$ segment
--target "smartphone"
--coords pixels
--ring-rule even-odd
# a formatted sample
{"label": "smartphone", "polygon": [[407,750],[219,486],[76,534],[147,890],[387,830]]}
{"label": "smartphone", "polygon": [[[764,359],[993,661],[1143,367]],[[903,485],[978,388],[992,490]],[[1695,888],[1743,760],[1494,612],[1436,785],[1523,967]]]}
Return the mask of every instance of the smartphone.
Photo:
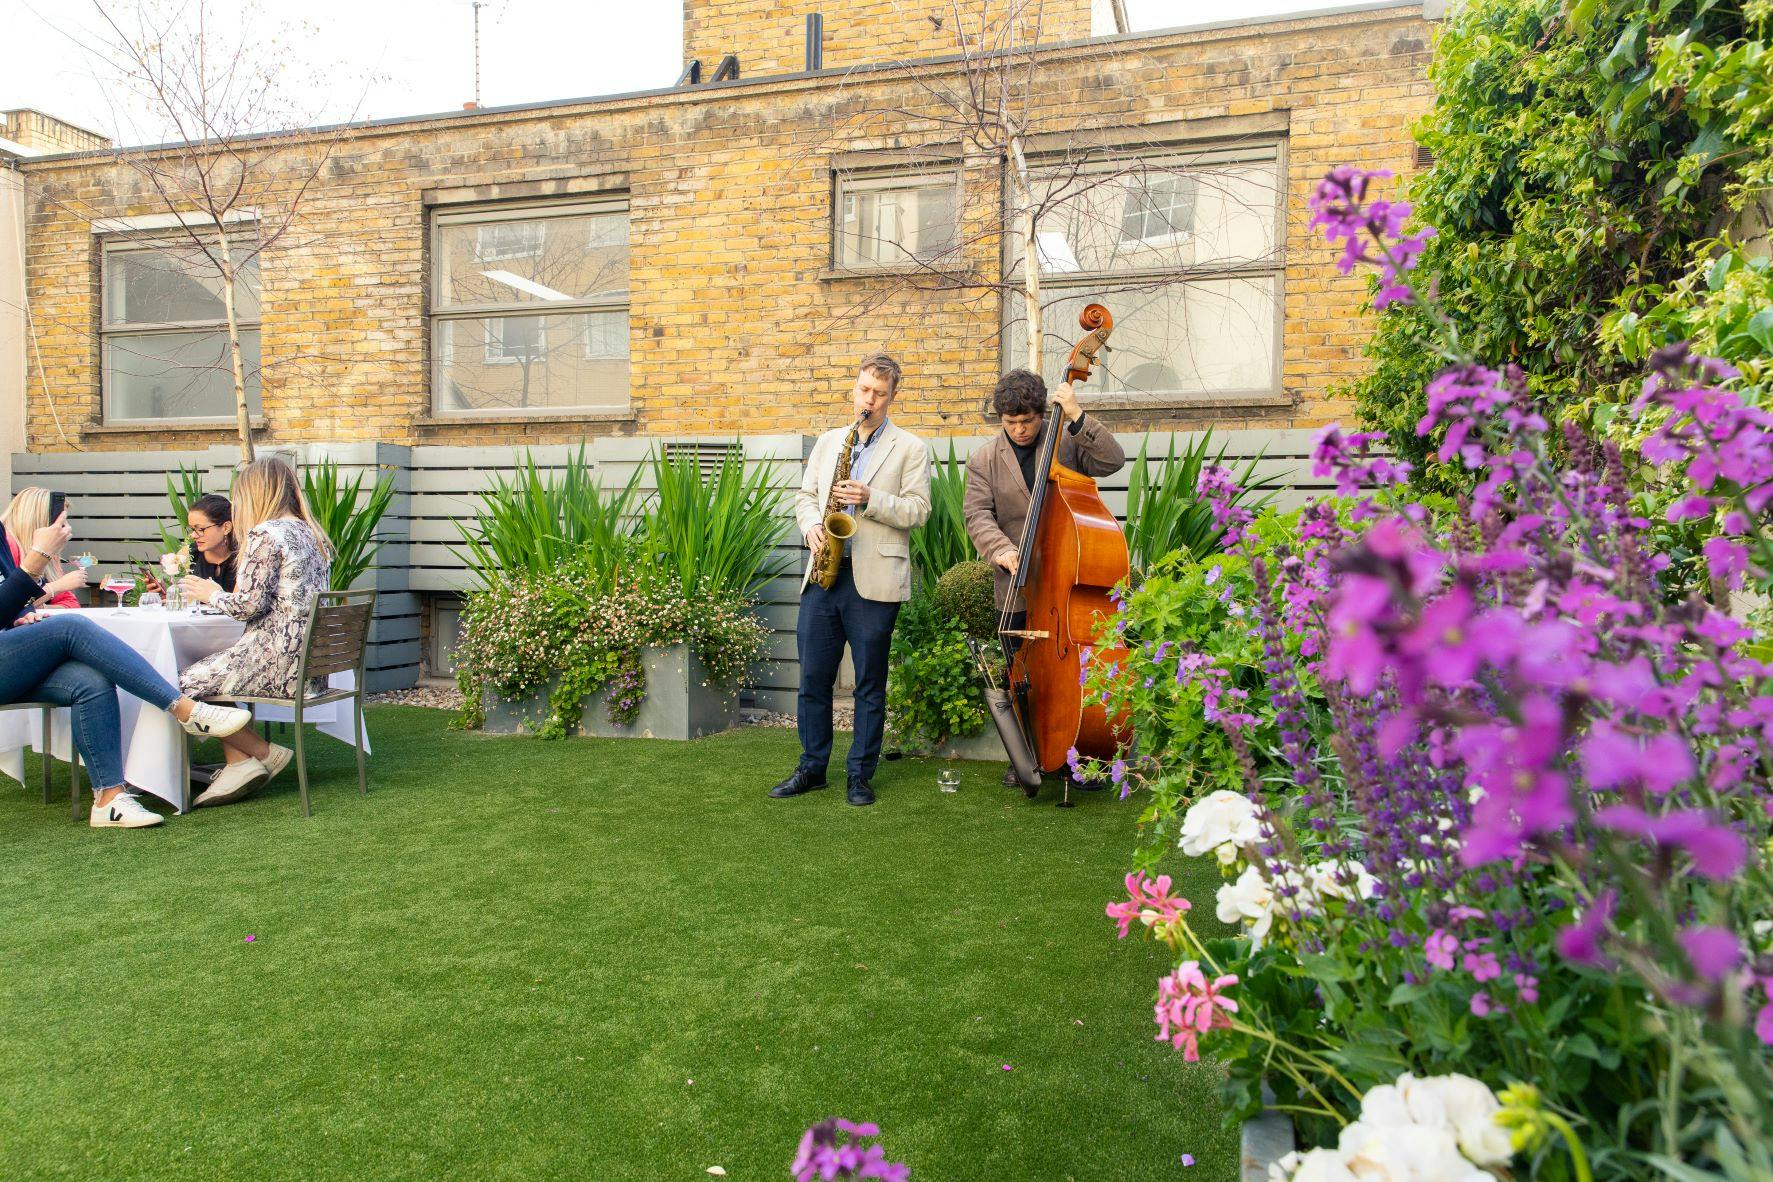
{"label": "smartphone", "polygon": [[49,495],[48,516],[51,523],[55,522],[66,509],[66,494],[59,491],[51,491]]}

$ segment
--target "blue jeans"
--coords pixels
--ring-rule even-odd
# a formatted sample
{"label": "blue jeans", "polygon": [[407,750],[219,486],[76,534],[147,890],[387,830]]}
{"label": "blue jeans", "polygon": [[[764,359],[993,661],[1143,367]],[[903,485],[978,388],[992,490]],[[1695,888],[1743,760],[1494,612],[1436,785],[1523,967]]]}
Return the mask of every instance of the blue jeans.
{"label": "blue jeans", "polygon": [[119,707],[116,695],[119,688],[158,708],[167,709],[182,695],[132,649],[88,620],[70,615],[56,615],[44,621],[0,630],[0,703],[40,701],[71,708],[73,739],[86,765],[94,791],[123,784]]}
{"label": "blue jeans", "polygon": [[825,775],[833,744],[833,692],[846,641],[850,649],[856,679],[854,735],[847,759],[847,774],[852,781],[871,779],[877,767],[884,730],[888,662],[892,632],[901,604],[864,599],[855,588],[850,566],[845,562],[833,587],[828,591],[815,583],[809,584],[801,599],[797,630],[801,678],[798,699],[798,731],[803,750],[800,766],[821,776]]}

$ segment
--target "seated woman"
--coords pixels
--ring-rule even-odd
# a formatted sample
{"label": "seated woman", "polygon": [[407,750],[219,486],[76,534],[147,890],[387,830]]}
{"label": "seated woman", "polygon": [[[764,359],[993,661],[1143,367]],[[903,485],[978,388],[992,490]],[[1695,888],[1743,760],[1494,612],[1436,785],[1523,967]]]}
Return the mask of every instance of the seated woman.
{"label": "seated woman", "polygon": [[214,582],[225,592],[235,591],[237,549],[235,541],[231,502],[226,497],[208,493],[193,502],[186,516],[191,540],[192,575]]}
{"label": "seated woman", "polygon": [[[293,469],[280,458],[264,458],[248,464],[235,480],[233,506],[235,535],[241,539],[236,587],[230,592],[211,579],[188,575],[181,584],[189,596],[246,623],[245,634],[231,647],[186,667],[180,678],[183,691],[196,698],[228,700],[236,696],[288,698],[322,689],[296,685],[306,620],[315,597],[329,586],[331,546],[313,518]],[[223,740],[227,763],[192,805],[206,807],[239,801],[284,770],[292,752],[244,729]]]}
{"label": "seated woman", "polygon": [[147,827],[161,824],[164,818],[144,807],[124,782],[118,695],[119,688],[173,715],[189,733],[223,739],[249,724],[250,712],[196,702],[170,685],[136,652],[88,619],[75,615],[43,616],[28,609],[44,592],[39,580],[72,537],[64,514],[29,536],[19,564],[0,578],[0,703],[38,701],[71,708],[74,742],[87,767],[95,799],[88,820],[92,827]]}
{"label": "seated woman", "polygon": [[[51,493],[45,488],[29,487],[18,493],[0,516],[0,524],[4,525],[6,545],[4,557],[0,557],[0,573],[8,572],[20,563],[29,540],[41,529],[50,524],[49,511]],[[81,605],[73,592],[89,583],[87,572],[77,565],[64,573],[59,557],[49,561],[46,572],[50,577],[43,585],[45,594],[36,602],[38,606],[77,608]]]}

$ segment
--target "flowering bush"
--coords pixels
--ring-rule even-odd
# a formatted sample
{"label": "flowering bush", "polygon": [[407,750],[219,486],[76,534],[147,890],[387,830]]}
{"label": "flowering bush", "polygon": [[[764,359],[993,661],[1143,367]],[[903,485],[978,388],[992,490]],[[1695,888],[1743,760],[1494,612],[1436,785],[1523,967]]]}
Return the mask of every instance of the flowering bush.
{"label": "flowering bush", "polygon": [[[1123,628],[1142,627],[1143,665],[1100,679],[1099,691],[1125,697],[1128,684],[1183,684],[1177,716],[1138,736],[1155,786],[1175,778],[1218,789],[1179,813],[1183,853],[1216,857],[1228,878],[1215,903],[1236,938],[1202,940],[1180,908],[1157,906],[1144,877],[1129,880],[1129,909],[1185,961],[1160,987],[1160,1035],[1178,1029],[1163,1009],[1185,993],[1200,1013],[1203,980],[1214,977],[1212,1019],[1185,1044],[1226,1059],[1234,1108],[1254,1112],[1264,1081],[1325,1150],[1301,1160],[1299,1178],[1481,1177],[1503,1159],[1475,1134],[1446,1138],[1364,1132],[1375,1090],[1409,1075],[1473,1074],[1487,1087],[1535,1085],[1544,1103],[1515,1121],[1530,1176],[1640,1178],[1658,1171],[1685,1179],[1773,1177],[1765,1130],[1773,1119],[1773,978],[1766,857],[1773,803],[1773,697],[1754,631],[1728,612],[1724,596],[1669,598],[1640,495],[1646,479],[1683,482],[1666,518],[1706,522],[1705,563],[1723,594],[1772,568],[1773,419],[1730,389],[1736,370],[1677,347],[1656,352],[1635,409],[1651,424],[1639,457],[1538,415],[1519,371],[1487,369],[1465,353],[1447,320],[1406,281],[1428,232],[1403,233],[1410,209],[1370,198],[1376,174],[1338,168],[1319,183],[1312,212],[1349,267],[1375,265],[1383,301],[1408,303],[1445,330],[1440,346],[1453,362],[1429,386],[1419,432],[1437,438],[1436,458],[1472,473],[1472,493],[1451,511],[1407,496],[1408,465],[1373,453],[1373,437],[1325,430],[1315,463],[1351,502],[1303,510],[1296,544],[1259,545],[1264,523],[1230,522],[1244,567],[1224,610],[1246,624],[1238,639],[1207,642],[1130,601]],[[1532,1134],[1564,1123],[1571,1154]]]}
{"label": "flowering bush", "polygon": [[588,697],[607,689],[606,707],[612,723],[631,723],[644,699],[645,680],[641,649],[684,643],[699,657],[712,685],[735,686],[763,651],[767,632],[750,611],[751,603],[731,593],[685,592],[677,578],[661,576],[638,558],[623,565],[626,575],[600,594],[606,558],[586,552],[553,573],[514,572],[472,596],[463,610],[461,632],[454,655],[464,698],[462,725],[477,726],[484,722],[483,695],[487,690],[509,700],[522,700],[551,688],[548,714],[537,730],[542,737],[561,738],[575,731]]}

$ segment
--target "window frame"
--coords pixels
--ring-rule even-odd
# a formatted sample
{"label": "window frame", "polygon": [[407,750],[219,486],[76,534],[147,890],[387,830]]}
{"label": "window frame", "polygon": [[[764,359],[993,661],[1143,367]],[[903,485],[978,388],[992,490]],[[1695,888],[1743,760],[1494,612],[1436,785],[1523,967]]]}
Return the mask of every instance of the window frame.
{"label": "window frame", "polygon": [[[443,323],[451,321],[484,321],[516,316],[538,318],[538,339],[546,340],[548,318],[619,312],[629,317],[630,347],[627,357],[632,361],[632,287],[621,300],[591,297],[544,303],[483,303],[443,306],[443,239],[446,226],[476,227],[475,249],[478,256],[480,237],[477,228],[496,223],[618,213],[625,215],[632,233],[631,201],[626,191],[604,193],[530,199],[512,202],[434,205],[428,209],[429,275],[426,286],[427,347],[430,355],[427,405],[431,419],[455,421],[531,419],[592,418],[631,414],[633,394],[632,375],[622,404],[534,407],[495,406],[482,409],[444,408],[440,403],[444,368],[450,361],[441,345]],[[488,364],[516,364],[516,358],[487,359]]]}
{"label": "window frame", "polygon": [[[117,322],[110,320],[110,281],[114,255],[158,250],[189,237],[167,231],[106,232],[100,236],[98,322],[101,426],[149,430],[172,426],[197,425],[231,425],[237,421],[237,406],[223,415],[152,418],[119,417],[112,411],[112,343],[115,339],[182,333],[228,333],[226,310],[216,319],[146,322]],[[236,328],[242,335],[249,331],[259,334],[261,371],[263,366],[263,277],[262,254],[255,252],[248,261],[259,271],[258,315],[249,320],[236,318]],[[229,232],[252,238],[256,247],[257,221],[229,222]],[[249,409],[253,419],[262,415],[262,380],[259,409]]]}
{"label": "window frame", "polygon": [[[1287,236],[1288,136],[1283,132],[1243,138],[1234,143],[1192,143],[1126,144],[1104,152],[1077,172],[1114,172],[1141,158],[1151,167],[1271,164],[1275,181],[1271,253],[1262,259],[1231,264],[1222,261],[1173,267],[1137,268],[1111,272],[1089,271],[1042,273],[1041,286],[1043,314],[1062,300],[1091,292],[1111,296],[1119,289],[1143,290],[1217,280],[1266,279],[1273,283],[1273,324],[1269,351],[1272,380],[1268,385],[1204,391],[1174,390],[1140,394],[1079,388],[1080,404],[1101,409],[1174,409],[1203,406],[1269,405],[1290,402],[1284,381]],[[1012,330],[1022,322],[1019,293],[1005,290],[1000,319],[1000,373],[1023,365],[1025,352],[1012,349]],[[1020,259],[1010,235],[1010,189],[1003,185],[1001,272],[1008,282]],[[1066,164],[1062,152],[1032,155],[1028,163],[1037,182]],[[1043,317],[1048,334],[1076,336],[1075,326],[1057,327]],[[1138,241],[1164,245],[1179,241],[1183,235],[1166,235],[1163,242],[1143,238]]]}
{"label": "window frame", "polygon": [[[910,165],[896,164],[833,166],[831,176],[830,236],[828,246],[828,266],[833,274],[847,276],[889,275],[930,270],[954,270],[957,266],[945,266],[938,260],[924,260],[903,251],[903,247],[894,243],[906,257],[898,261],[851,265],[842,260],[842,247],[844,236],[843,202],[849,193],[915,188],[941,188],[945,184],[952,187],[953,237],[944,250],[951,253],[960,245],[962,216],[964,209],[964,175],[960,166],[940,163]],[[932,183],[915,184],[920,180]]]}

